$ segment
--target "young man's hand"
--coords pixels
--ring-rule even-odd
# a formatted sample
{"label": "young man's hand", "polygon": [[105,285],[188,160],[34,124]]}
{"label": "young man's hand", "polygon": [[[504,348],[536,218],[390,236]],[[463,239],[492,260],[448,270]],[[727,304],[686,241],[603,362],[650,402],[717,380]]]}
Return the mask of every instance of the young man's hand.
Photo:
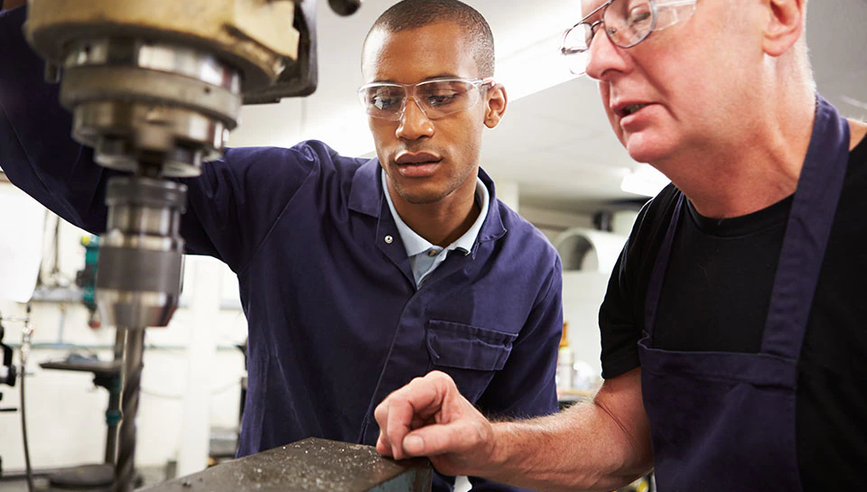
{"label": "young man's hand", "polygon": [[2,8],[5,10],[11,9],[20,6],[25,5],[27,0],[2,0]]}
{"label": "young man's hand", "polygon": [[460,394],[453,380],[445,373],[434,371],[421,378],[416,378],[407,385],[389,395],[375,410],[375,417],[380,427],[380,434],[376,448],[380,454],[400,459],[416,456],[428,456],[438,471],[450,475],[467,475],[482,476],[480,472],[490,464],[494,438],[491,423],[467,400]]}

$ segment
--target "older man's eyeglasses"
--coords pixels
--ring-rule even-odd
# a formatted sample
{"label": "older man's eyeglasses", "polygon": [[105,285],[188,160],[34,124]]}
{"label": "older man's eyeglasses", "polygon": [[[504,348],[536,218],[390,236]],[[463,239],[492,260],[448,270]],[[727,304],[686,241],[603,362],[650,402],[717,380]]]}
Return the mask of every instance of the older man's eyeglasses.
{"label": "older man's eyeglasses", "polygon": [[613,44],[624,49],[633,47],[647,38],[651,32],[661,30],[688,19],[694,13],[696,0],[609,0],[586,16],[578,23],[565,32],[561,46],[561,54],[566,55],[572,74],[583,75],[586,71],[590,56],[590,46],[598,28],[602,27],[605,33]]}
{"label": "older man's eyeglasses", "polygon": [[476,79],[450,78],[428,80],[417,84],[373,83],[362,86],[358,91],[359,99],[367,114],[372,117],[394,121],[400,120],[410,97],[429,119],[437,119],[472,107],[480,100],[482,88],[494,85],[494,79],[489,77]]}

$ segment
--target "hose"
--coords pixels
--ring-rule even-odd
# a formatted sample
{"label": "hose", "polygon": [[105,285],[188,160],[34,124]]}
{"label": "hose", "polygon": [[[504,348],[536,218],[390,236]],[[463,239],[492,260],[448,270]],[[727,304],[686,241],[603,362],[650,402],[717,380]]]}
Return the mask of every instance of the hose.
{"label": "hose", "polygon": [[22,359],[22,368],[20,376],[20,404],[21,424],[23,440],[24,452],[26,471],[26,479],[29,492],[34,492],[33,476],[30,458],[26,420],[25,390],[26,370],[24,363],[24,359]]}

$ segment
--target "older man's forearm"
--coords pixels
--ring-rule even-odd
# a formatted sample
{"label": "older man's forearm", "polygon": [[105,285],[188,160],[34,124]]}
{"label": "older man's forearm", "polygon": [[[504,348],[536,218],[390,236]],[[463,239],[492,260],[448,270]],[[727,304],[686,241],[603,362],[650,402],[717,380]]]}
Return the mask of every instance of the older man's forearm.
{"label": "older man's forearm", "polygon": [[495,444],[489,467],[481,471],[481,475],[491,479],[527,488],[550,490],[592,490],[609,491],[630,483],[651,470],[652,460],[648,422],[641,403],[640,382],[640,370],[636,370],[606,383],[593,402],[577,405],[556,415],[520,422],[505,422],[494,424]]}

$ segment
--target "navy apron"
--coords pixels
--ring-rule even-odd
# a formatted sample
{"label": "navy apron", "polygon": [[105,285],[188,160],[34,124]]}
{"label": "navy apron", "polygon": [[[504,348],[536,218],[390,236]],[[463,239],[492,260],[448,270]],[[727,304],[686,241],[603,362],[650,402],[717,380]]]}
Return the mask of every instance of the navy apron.
{"label": "navy apron", "polygon": [[683,194],[679,198],[653,270],[647,293],[644,337],[639,343],[644,405],[650,422],[657,486],[660,492],[694,492],[802,491],[797,459],[796,416],[797,361],[800,354],[814,294],[848,162],[849,152],[849,126],[832,105],[818,96],[815,122],[809,147],[796,190],[782,245],[760,352],[750,353],[669,351],[653,348],[651,343],[659,298],[676,228],[684,205]]}

